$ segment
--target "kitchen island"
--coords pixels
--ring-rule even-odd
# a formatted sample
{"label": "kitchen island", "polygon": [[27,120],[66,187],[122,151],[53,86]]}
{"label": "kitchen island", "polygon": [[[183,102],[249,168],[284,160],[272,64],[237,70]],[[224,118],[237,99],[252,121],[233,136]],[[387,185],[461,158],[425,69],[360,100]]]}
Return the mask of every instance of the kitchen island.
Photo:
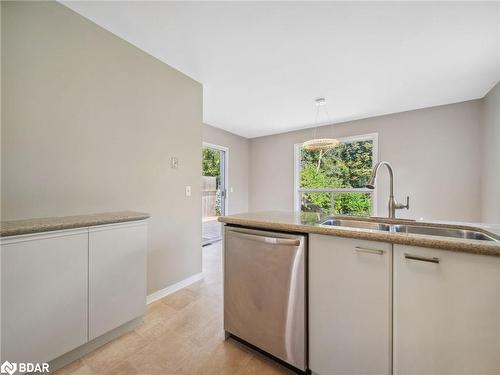
{"label": "kitchen island", "polygon": [[[498,225],[432,222],[379,218],[332,217],[313,213],[273,212],[256,212],[223,217],[219,220],[225,223],[225,275],[234,275],[236,270],[228,268],[238,265],[238,278],[250,280],[260,285],[249,290],[237,283],[241,298],[247,298],[246,304],[256,303],[256,312],[266,308],[260,303],[279,288],[286,290],[273,275],[284,274],[280,264],[273,252],[285,251],[282,245],[268,250],[268,262],[259,268],[253,249],[261,251],[263,244],[253,247],[247,242],[244,248],[248,254],[239,257],[261,273],[259,279],[246,274],[246,268],[235,262],[233,254],[241,253],[242,246],[227,233],[237,231],[256,232],[264,242],[277,244],[283,236],[302,236],[307,243],[305,277],[308,354],[308,368],[315,374],[434,374],[438,375],[467,374],[500,374],[500,229]],[[225,277],[225,289],[231,290],[235,282]],[[290,310],[291,298],[287,298],[281,309]],[[240,302],[235,294],[229,302],[237,306]],[[241,322],[242,327],[250,322]]]}

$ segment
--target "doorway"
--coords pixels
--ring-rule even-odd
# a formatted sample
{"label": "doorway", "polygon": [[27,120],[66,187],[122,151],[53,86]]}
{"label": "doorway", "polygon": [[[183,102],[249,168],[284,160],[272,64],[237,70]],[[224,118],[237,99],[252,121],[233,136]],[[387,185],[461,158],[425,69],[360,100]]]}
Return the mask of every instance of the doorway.
{"label": "doorway", "polygon": [[217,221],[219,216],[223,216],[227,214],[227,197],[226,188],[227,184],[228,148],[222,146],[206,143],[204,141],[202,151],[202,245],[213,243],[222,239],[222,223]]}

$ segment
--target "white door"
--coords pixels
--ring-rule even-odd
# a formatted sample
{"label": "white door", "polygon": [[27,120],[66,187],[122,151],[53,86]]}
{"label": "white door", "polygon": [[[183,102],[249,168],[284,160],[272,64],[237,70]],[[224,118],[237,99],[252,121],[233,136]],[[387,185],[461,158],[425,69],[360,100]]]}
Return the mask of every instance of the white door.
{"label": "white door", "polygon": [[401,375],[475,375],[500,374],[500,258],[496,257],[399,245],[394,245],[394,374]]}
{"label": "white door", "polygon": [[324,375],[342,374],[363,375],[386,375],[391,373],[391,285],[392,263],[392,244],[358,240],[315,234],[309,236],[309,355],[310,367],[313,373]]}

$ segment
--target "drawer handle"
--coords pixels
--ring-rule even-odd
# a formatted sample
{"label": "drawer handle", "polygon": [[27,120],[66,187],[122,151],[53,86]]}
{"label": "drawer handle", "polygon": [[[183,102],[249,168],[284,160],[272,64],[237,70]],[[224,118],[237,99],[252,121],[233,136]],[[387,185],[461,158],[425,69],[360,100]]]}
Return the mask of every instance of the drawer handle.
{"label": "drawer handle", "polygon": [[404,257],[409,260],[413,260],[427,262],[439,264],[440,260],[439,258],[435,257],[424,257],[406,253],[405,252]]}
{"label": "drawer handle", "polygon": [[361,253],[365,253],[381,255],[384,253],[384,250],[367,248],[358,246],[355,246],[355,251]]}

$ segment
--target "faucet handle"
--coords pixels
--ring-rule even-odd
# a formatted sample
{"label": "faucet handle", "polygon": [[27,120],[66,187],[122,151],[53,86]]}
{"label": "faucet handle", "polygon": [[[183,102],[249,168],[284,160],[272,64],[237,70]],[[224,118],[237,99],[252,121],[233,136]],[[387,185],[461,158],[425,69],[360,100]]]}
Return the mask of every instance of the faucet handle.
{"label": "faucet handle", "polygon": [[396,205],[396,209],[404,209],[404,208],[408,210],[409,210],[410,205],[409,204],[409,196],[407,196],[406,199],[406,204],[397,203]]}

